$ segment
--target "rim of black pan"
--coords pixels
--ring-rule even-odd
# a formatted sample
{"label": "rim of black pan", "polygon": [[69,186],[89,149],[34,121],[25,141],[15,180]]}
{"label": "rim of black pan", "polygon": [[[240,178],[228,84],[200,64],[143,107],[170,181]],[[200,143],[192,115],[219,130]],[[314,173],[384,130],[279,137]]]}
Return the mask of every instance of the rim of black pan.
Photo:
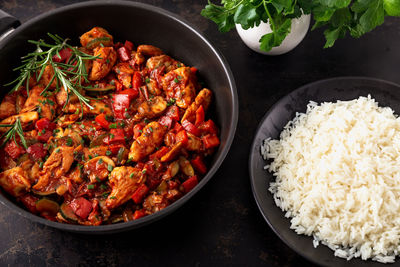
{"label": "rim of black pan", "polygon": [[7,42],[9,38],[17,34],[24,29],[29,27],[33,24],[49,16],[64,12],[68,10],[78,9],[83,7],[98,6],[127,6],[147,10],[168,18],[190,30],[193,34],[200,38],[209,48],[218,59],[220,61],[229,82],[230,88],[232,95],[232,120],[230,126],[232,133],[228,134],[225,146],[220,155],[214,163],[206,175],[202,178],[197,186],[181,198],[171,204],[164,209],[157,212],[133,221],[107,225],[89,226],[63,223],[50,221],[29,212],[14,203],[0,193],[0,202],[11,210],[24,217],[30,220],[55,228],[72,232],[91,234],[98,234],[115,233],[127,230],[131,230],[137,228],[147,225],[160,219],[171,213],[180,207],[196,194],[211,178],[220,166],[225,158],[232,144],[236,130],[238,119],[239,107],[236,86],[233,75],[227,62],[223,55],[193,26],[185,20],[177,15],[158,7],[151,5],[137,2],[119,1],[87,1],[58,8],[42,14],[24,23],[4,39],[0,44],[0,48]]}

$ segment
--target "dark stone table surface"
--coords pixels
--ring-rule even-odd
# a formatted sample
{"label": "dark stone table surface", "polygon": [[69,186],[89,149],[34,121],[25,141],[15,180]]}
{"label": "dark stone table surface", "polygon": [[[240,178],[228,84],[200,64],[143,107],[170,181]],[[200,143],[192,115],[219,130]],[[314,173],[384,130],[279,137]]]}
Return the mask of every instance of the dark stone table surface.
{"label": "dark stone table surface", "polygon": [[[278,100],[301,85],[321,79],[339,76],[369,76],[400,83],[400,54],[396,49],[400,49],[400,19],[387,19],[381,27],[359,39],[340,39],[332,49],[322,49],[324,42],[322,31],[318,30],[308,33],[305,39],[296,49],[285,55],[273,57],[263,56],[252,51],[243,44],[235,31],[223,34],[219,33],[215,25],[201,16],[200,11],[208,0],[148,0],[142,1],[168,10],[180,15],[202,32],[226,57],[233,72],[237,84],[240,106],[239,122],[234,142],[226,159],[215,176],[196,196],[176,212],[153,224],[140,229],[124,233],[104,236],[91,236],[67,233],[40,225],[19,216],[0,204],[0,266],[123,266],[305,266],[312,265],[286,246],[274,233],[263,219],[259,212],[251,192],[248,170],[248,155],[253,136],[260,120],[268,109]],[[0,5],[1,9],[15,16],[24,22],[42,13],[64,5],[79,2],[74,0],[1,0]]]}

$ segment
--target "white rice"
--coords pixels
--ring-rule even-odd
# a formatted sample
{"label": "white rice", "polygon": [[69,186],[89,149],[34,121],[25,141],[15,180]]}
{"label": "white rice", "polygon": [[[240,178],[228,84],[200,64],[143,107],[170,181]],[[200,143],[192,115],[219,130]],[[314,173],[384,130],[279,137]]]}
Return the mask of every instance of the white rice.
{"label": "white rice", "polygon": [[313,243],[315,248],[321,243],[334,250],[334,255],[348,260],[360,257],[364,260],[370,259],[385,263],[394,262],[395,256],[399,254],[400,230],[400,120],[394,113],[392,109],[379,107],[377,102],[369,96],[349,101],[338,101],[334,103],[323,103],[319,105],[313,101],[308,104],[306,113],[300,113],[284,127],[279,140],[266,139],[261,147],[261,152],[265,160],[270,160],[270,164],[265,167],[277,178],[270,185],[269,191],[273,194],[276,205],[284,211],[286,217],[291,218],[291,228],[297,233],[315,237]]}

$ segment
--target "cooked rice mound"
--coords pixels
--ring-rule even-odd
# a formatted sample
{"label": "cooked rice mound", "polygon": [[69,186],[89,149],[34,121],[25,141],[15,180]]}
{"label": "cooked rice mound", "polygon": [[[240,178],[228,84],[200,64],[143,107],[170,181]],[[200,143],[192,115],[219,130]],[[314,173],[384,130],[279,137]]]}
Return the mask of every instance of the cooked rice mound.
{"label": "cooked rice mound", "polygon": [[319,105],[313,101],[308,104],[306,113],[298,113],[295,118],[286,125],[280,136],[280,140],[265,140],[261,149],[264,159],[272,160],[266,167],[277,179],[270,184],[269,191],[273,194],[276,205],[286,212],[285,216],[291,219],[291,228],[299,234],[313,235],[315,248],[320,242],[331,248],[336,256],[349,260],[354,257],[360,257],[364,260],[370,259],[381,262],[393,262],[400,249],[400,120],[389,107],[379,107],[377,102],[369,96],[349,101],[339,101],[335,103],[323,103]]}

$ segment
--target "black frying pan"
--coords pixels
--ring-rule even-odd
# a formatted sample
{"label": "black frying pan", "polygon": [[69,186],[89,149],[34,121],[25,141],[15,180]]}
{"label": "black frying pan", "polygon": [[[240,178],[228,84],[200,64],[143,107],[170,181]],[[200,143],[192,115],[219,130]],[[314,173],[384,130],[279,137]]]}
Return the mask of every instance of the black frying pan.
{"label": "black frying pan", "polygon": [[[162,48],[166,53],[190,66],[194,66],[199,70],[200,78],[214,93],[214,99],[211,116],[215,119],[221,130],[220,137],[221,143],[212,160],[212,165],[209,171],[196,187],[182,198],[163,210],[135,221],[111,225],[97,226],[87,226],[63,224],[46,220],[27,211],[19,206],[13,199],[3,192],[0,195],[0,202],[19,214],[33,221],[64,230],[75,232],[95,234],[118,232],[143,226],[159,219],[169,214],[185,203],[205,185],[215,173],[227,154],[234,137],[238,116],[238,99],[234,80],[229,67],[222,55],[197,31],[186,22],[171,13],[156,7],[140,3],[117,1],[96,1],[94,2],[85,2],[60,8],[39,16],[21,25],[18,20],[1,11],[0,16],[0,34],[9,33],[0,42],[0,84],[4,84],[16,78],[16,73],[12,72],[13,68],[20,65],[20,57],[34,50],[33,45],[27,44],[28,40],[44,39],[48,33],[56,33],[64,38],[71,38],[71,43],[78,45],[78,36],[95,26],[100,26],[107,29],[114,36],[114,40],[130,40],[135,44],[151,44]],[[10,88],[3,88],[2,95],[3,97]],[[16,28],[12,33],[11,28]]]}

